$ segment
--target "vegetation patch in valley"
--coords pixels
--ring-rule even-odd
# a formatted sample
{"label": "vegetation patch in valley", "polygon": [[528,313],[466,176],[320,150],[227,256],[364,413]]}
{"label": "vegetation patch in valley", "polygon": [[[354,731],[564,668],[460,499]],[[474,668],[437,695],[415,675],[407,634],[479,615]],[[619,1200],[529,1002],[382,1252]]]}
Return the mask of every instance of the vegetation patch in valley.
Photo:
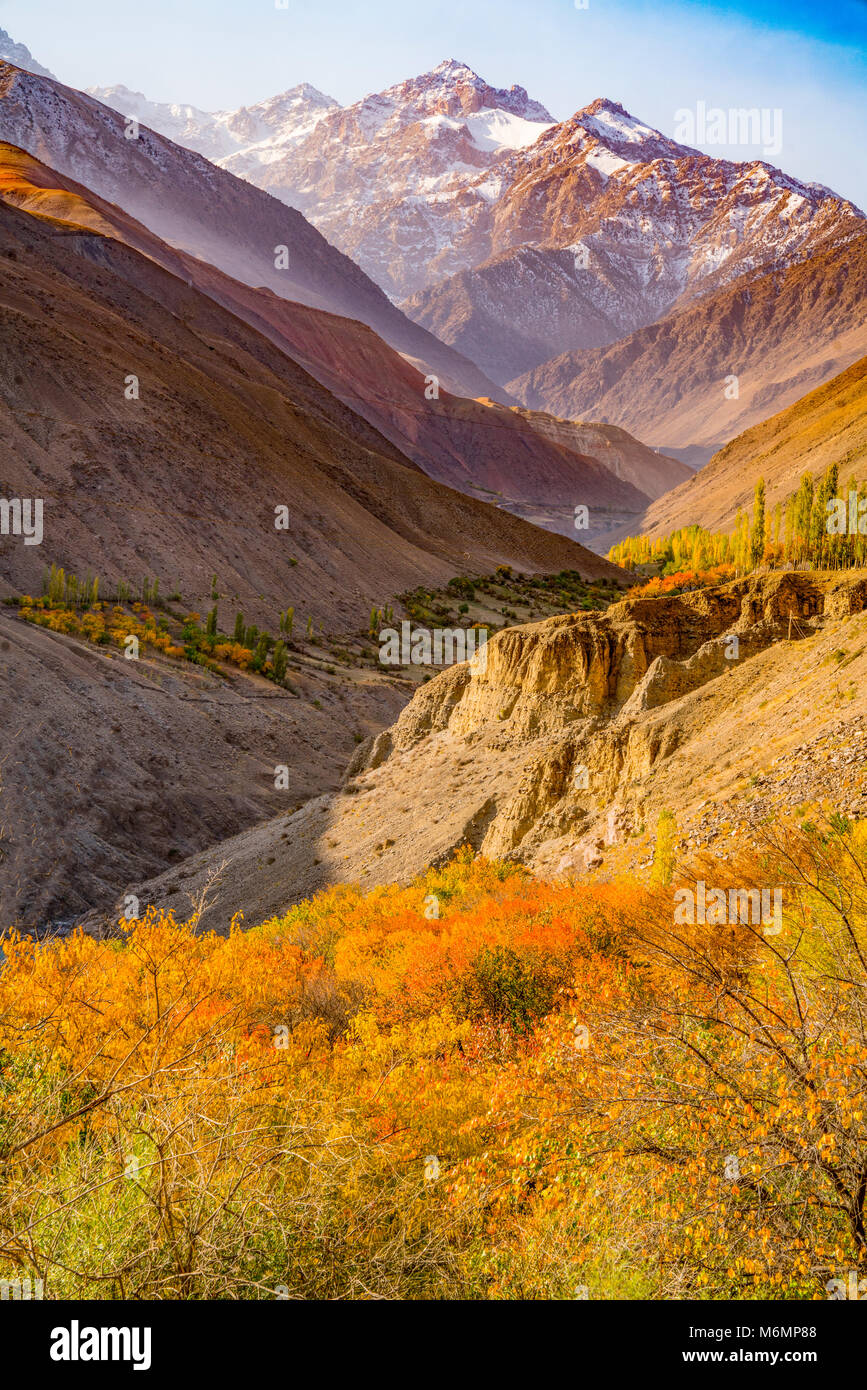
{"label": "vegetation patch in valley", "polygon": [[[185,610],[177,589],[164,598],[159,579],[145,578],[138,587],[121,580],[109,586],[92,574],[81,577],[54,565],[45,570],[42,595],[7,599],[23,620],[108,648],[140,652],[202,666],[218,675],[228,674],[226,668],[267,679],[291,693],[297,693],[291,676],[312,673],[344,683],[380,668],[379,631],[406,616],[413,623],[434,627],[475,628],[491,633],[517,622],[533,621],[566,612],[600,610],[623,595],[616,585],[606,580],[585,581],[575,570],[544,576],[520,575],[504,564],[491,575],[456,576],[440,589],[420,587],[371,608],[368,621],[352,633],[326,634],[310,615],[296,617],[296,606],[288,605],[275,619],[276,634],[247,621],[236,607],[230,633],[220,627],[220,613],[232,608],[221,599],[215,575],[212,590],[213,607],[204,614]],[[411,681],[424,677],[417,666],[389,670],[388,677]]]}

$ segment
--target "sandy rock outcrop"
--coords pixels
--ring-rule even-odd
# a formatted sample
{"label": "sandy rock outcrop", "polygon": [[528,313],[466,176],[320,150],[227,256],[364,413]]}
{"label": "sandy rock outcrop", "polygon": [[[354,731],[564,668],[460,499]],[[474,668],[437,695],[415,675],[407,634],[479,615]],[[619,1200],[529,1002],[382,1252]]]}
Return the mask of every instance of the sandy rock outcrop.
{"label": "sandy rock outcrop", "polygon": [[407,880],[467,842],[489,856],[515,858],[546,874],[584,873],[633,848],[638,852],[663,805],[686,817],[710,798],[724,799],[736,782],[830,723],[860,718],[867,701],[867,576],[781,572],[754,576],[715,589],[657,598],[628,598],[601,614],[577,614],[503,631],[489,642],[483,663],[454,666],[422,686],[391,728],[357,748],[340,796],[319,798],[293,815],[244,833],[136,890],[142,900],[181,910],[222,864],[203,923],[222,930],[239,910],[248,926],[335,881],[365,885]]}

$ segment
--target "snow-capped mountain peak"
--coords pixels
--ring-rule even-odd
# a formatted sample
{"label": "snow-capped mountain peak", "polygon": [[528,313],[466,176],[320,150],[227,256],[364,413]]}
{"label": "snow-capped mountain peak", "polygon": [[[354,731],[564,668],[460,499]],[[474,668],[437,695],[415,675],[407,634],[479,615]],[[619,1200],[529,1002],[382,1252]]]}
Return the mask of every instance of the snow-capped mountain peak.
{"label": "snow-capped mountain peak", "polygon": [[[517,84],[507,89],[494,88],[464,63],[449,58],[432,70],[367,96],[351,105],[317,112],[315,124],[300,137],[294,132],[290,140],[270,136],[218,161],[224,167],[247,178],[298,208],[353,257],[363,259],[386,292],[398,296],[413,287],[393,253],[395,244],[402,245],[409,261],[413,259],[413,245],[438,205],[449,206],[458,186],[486,175],[503,155],[526,149],[555,125],[550,113]],[[368,217],[376,224],[376,245],[348,247],[344,229],[354,221],[362,235]],[[496,179],[489,188],[472,194],[483,198],[496,191]]]}
{"label": "snow-capped mountain peak", "polygon": [[53,78],[54,74],[37,62],[24,44],[16,43],[4,29],[0,28],[0,60],[4,60],[22,69],[41,76]]}
{"label": "snow-capped mountain peak", "polygon": [[[801,183],[757,157],[740,162],[719,159],[678,142],[638,118],[619,102],[601,95],[560,123],[521,87],[495,88],[466,63],[450,57],[424,72],[344,107],[305,82],[250,106],[206,114],[193,106],[152,103],[120,86],[93,94],[301,210],[333,244],[350,256],[397,301],[414,296],[412,312],[446,339],[475,304],[484,324],[498,295],[514,311],[518,292],[527,298],[527,324],[554,316],[559,324],[552,340],[559,349],[592,345],[651,322],[677,302],[765,266],[787,264],[828,238],[845,238],[864,215],[821,185]],[[532,352],[549,332],[528,331]],[[468,339],[464,348],[478,357],[477,343]]]}
{"label": "snow-capped mountain peak", "polygon": [[466,64],[458,60],[451,58],[442,61],[431,70],[433,76],[457,77],[462,78],[466,77],[480,82],[477,74]]}
{"label": "snow-capped mountain peak", "polygon": [[607,98],[598,98],[565,121],[551,128],[540,144],[557,163],[581,154],[588,164],[606,176],[629,165],[646,164],[656,159],[675,159],[698,155],[698,151],[678,143],[630,114],[622,105]]}
{"label": "snow-capped mountain peak", "polygon": [[216,120],[229,123],[242,112],[252,112],[268,126],[277,127],[288,121],[296,124],[299,118],[306,120],[315,113],[339,108],[340,104],[305,81],[249,107],[242,107],[235,111],[221,111],[213,113]]}
{"label": "snow-capped mountain peak", "polygon": [[650,145],[664,147],[667,153],[697,153],[688,147],[680,145],[635,117],[620,104],[606,98],[599,98],[573,116],[573,121],[581,123],[587,130],[610,147],[624,148],[632,146],[644,152]]}
{"label": "snow-capped mountain peak", "polygon": [[452,116],[464,116],[482,110],[499,110],[535,124],[551,125],[555,120],[542,104],[529,97],[525,89],[516,84],[507,90],[492,87],[465,63],[452,59],[446,59],[429,72],[397,84],[376,96],[389,105],[400,107],[406,117],[413,113],[438,112]]}

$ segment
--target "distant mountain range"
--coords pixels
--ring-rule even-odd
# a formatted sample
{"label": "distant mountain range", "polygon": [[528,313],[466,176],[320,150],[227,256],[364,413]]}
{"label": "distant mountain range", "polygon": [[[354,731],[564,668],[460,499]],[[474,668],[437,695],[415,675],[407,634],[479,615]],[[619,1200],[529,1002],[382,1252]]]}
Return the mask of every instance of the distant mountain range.
{"label": "distant mountain range", "polygon": [[[866,225],[861,209],[822,185],[794,179],[758,156],[740,163],[710,157],[655,130],[615,101],[600,97],[560,123],[522,88],[495,89],[463,63],[448,59],[429,72],[344,107],[306,84],[245,109],[213,113],[154,103],[121,87],[94,89],[100,99],[148,123],[299,209],[419,323],[498,383],[491,395],[507,404],[503,387],[523,404],[562,417],[594,417],[635,431],[661,449],[675,448],[702,462],[718,444],[845,368],[865,347],[850,321],[858,286],[840,309],[824,303],[820,331],[804,315],[793,333],[792,311],[765,301],[758,352],[735,327],[743,305],[781,274],[798,287],[805,308],[829,293],[828,265],[856,256]],[[728,410],[724,379],[742,377],[741,408]],[[689,369],[661,367],[673,359],[691,360]]]}
{"label": "distant mountain range", "polygon": [[[506,91],[491,88],[465,65],[449,60],[428,73],[344,108],[307,84],[239,111],[205,114],[188,107],[152,103],[122,87],[94,88],[90,94],[200,152],[302,211],[335,244],[347,253],[396,300],[467,263],[450,255],[456,228],[454,200],[465,184],[485,176],[503,153],[531,144],[555,122],[549,112],[518,86]],[[474,203],[486,195],[471,193]]]}
{"label": "distant mountain range", "polygon": [[[563,532],[577,501],[595,508],[601,531],[625,523],[690,474],[668,451],[699,465],[724,443],[845,370],[867,350],[867,220],[852,203],[819,184],[804,184],[757,158],[742,164],[708,158],[644,124],[616,102],[599,98],[562,123],[522,88],[495,89],[464,64],[448,59],[433,70],[344,107],[306,83],[240,110],[213,112],[152,101],[121,86],[93,89],[90,97],[0,63],[0,135],[124,210],[150,231],[183,259],[182,273],[270,336],[433,477]],[[630,467],[611,477],[611,445],[602,430],[628,431]],[[561,422],[578,420],[585,448],[566,440]],[[288,268],[276,268],[274,250],[287,247]],[[217,288],[209,264],[232,278]],[[378,336],[360,337],[359,320]]]}

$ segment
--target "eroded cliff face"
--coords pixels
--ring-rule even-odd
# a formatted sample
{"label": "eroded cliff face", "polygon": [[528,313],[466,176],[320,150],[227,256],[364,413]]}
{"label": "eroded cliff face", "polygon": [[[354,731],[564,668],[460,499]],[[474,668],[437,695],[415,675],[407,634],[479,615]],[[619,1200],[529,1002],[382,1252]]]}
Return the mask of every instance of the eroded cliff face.
{"label": "eroded cliff face", "polygon": [[[383,763],[385,748],[403,753],[431,735],[447,731],[456,738],[477,736],[502,724],[506,741],[560,733],[578,721],[613,721],[671,701],[728,670],[732,661],[751,656],[788,633],[790,615],[796,631],[822,614],[837,616],[862,609],[867,598],[867,581],[842,579],[821,584],[806,573],[785,572],[747,579],[712,590],[661,598],[627,599],[602,614],[576,614],[505,630],[489,641],[484,664],[453,666],[420,689],[390,732],[358,752],[350,770],[353,774]],[[727,636],[738,637],[739,655],[725,656]]]}
{"label": "eroded cliff face", "polygon": [[470,663],[450,669],[421,689],[390,731],[359,751],[349,769],[350,778],[380,769],[407,770],[414,757],[433,757],[439,767],[461,748],[473,748],[476,761],[503,762],[519,751],[524,764],[509,788],[491,800],[481,777],[478,796],[488,810],[476,826],[476,847],[493,856],[512,855],[531,859],[539,845],[569,835],[574,839],[565,868],[594,857],[596,820],[604,813],[607,840],[641,813],[641,800],[628,795],[679,742],[678,721],[648,717],[731,671],[788,634],[791,621],[796,639],[822,615],[864,607],[864,581],[819,585],[805,573],[784,573],[749,579],[713,590],[653,599],[627,599],[602,614],[570,615],[501,632],[489,641],[484,664]]}
{"label": "eroded cliff face", "polygon": [[[841,713],[855,719],[867,706],[867,576],[858,571],[836,577],[784,572],[747,578],[715,589],[652,599],[628,598],[601,614],[577,614],[503,631],[489,641],[484,662],[452,667],[422,686],[392,728],[357,749],[340,796],[320,798],[288,817],[259,826],[140,889],[142,899],[183,910],[183,892],[196,893],[217,863],[227,863],[206,925],[223,927],[238,909],[248,924],[332,882],[378,883],[404,881],[465,843],[493,857],[513,857],[546,874],[584,873],[648,832],[663,804],[684,815],[764,767],[764,760]],[[852,646],[846,689],[832,673]]]}

